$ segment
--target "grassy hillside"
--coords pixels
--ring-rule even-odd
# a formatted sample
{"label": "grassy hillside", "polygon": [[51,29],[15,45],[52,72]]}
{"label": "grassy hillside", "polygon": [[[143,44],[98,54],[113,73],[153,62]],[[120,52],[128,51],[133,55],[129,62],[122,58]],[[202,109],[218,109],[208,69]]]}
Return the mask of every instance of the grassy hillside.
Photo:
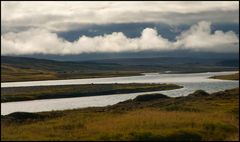
{"label": "grassy hillside", "polygon": [[[1,82],[21,81],[44,80],[64,79],[85,78],[108,77],[123,76],[140,75],[141,71],[127,70],[126,68],[128,67],[120,66],[122,67],[112,64],[97,64],[89,63],[67,62],[61,62],[49,60],[37,59],[30,58],[14,57],[2,57],[1,66]],[[122,70],[118,69],[121,68]]]}
{"label": "grassy hillside", "polygon": [[[235,60],[220,64],[221,59],[210,61],[204,59],[200,59],[176,58],[149,58],[127,59],[120,59],[104,60],[96,61],[74,62],[64,62],[49,60],[29,58],[17,57],[13,57],[1,56],[1,82],[18,81],[46,80],[57,79],[87,78],[106,77],[126,76],[139,75],[144,72],[162,72],[166,71],[181,72],[200,72],[217,71],[238,70],[238,66],[236,65]],[[191,67],[191,70],[188,68]]]}
{"label": "grassy hillside", "polygon": [[38,69],[30,68],[26,68],[16,67],[12,65],[5,64],[1,64],[1,80],[2,82],[11,81],[24,81],[33,79],[34,80],[42,80],[57,79],[57,73],[56,73],[52,71]]}
{"label": "grassy hillside", "polygon": [[131,93],[142,92],[155,91],[168,90],[180,88],[182,87],[177,85],[171,84],[158,84],[136,83],[132,83],[130,84],[93,84],[75,85],[53,86],[28,87],[6,88],[1,88],[1,102],[23,101],[28,100],[46,99],[59,98],[81,97],[85,96],[89,96],[108,95],[122,93]]}
{"label": "grassy hillside", "polygon": [[203,91],[198,91],[186,97],[170,98],[160,94],[141,96],[133,100],[129,100],[112,106],[71,110],[51,112],[33,113],[16,113],[1,117],[1,140],[173,140],[198,141],[223,140],[227,141],[232,140],[239,141],[239,88],[236,89],[228,90],[227,91],[210,94]]}
{"label": "grassy hillside", "polygon": [[93,78],[113,77],[126,76],[128,76],[141,75],[141,71],[116,71],[112,70],[100,71],[89,71],[78,69],[74,71],[55,71],[39,69],[34,69],[34,67],[30,67],[29,69],[25,69],[21,67],[15,67],[14,65],[2,64],[1,65],[1,82],[9,82],[26,81],[30,81],[49,80],[68,79],[74,79]]}

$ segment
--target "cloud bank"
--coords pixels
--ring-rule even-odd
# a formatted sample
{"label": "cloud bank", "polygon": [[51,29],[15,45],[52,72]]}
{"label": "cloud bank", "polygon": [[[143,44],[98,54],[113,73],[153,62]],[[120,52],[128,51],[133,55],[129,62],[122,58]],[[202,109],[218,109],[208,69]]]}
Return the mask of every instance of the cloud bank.
{"label": "cloud bank", "polygon": [[123,2],[53,2],[5,2],[1,2],[1,21],[2,29],[5,33],[11,31],[22,31],[31,28],[37,28],[46,29],[50,31],[65,31],[77,29],[87,24],[101,24],[122,23],[145,22],[151,22],[164,23],[172,25],[181,24],[195,24],[199,21],[203,20],[221,23],[239,23],[239,1],[207,1],[203,2],[199,1],[186,2],[163,2]]}
{"label": "cloud bank", "polygon": [[157,33],[156,29],[149,28],[145,28],[142,32],[140,37],[134,38],[130,38],[126,37],[123,33],[119,32],[115,32],[111,34],[107,35],[98,36],[92,37],[82,36],[77,40],[73,42],[70,42],[57,36],[57,34],[49,31],[45,29],[37,29],[33,28],[28,30],[16,33],[12,32],[7,33],[1,36],[1,55],[22,55],[39,54],[62,55],[75,55],[85,53],[111,53],[128,52],[151,51],[168,51],[185,49],[193,51],[213,52],[222,53],[239,53],[239,38],[234,32],[230,31],[226,32],[220,31],[216,31],[212,34],[211,27],[211,22],[202,21],[194,25],[189,29],[183,32],[178,36],[177,36],[175,41],[170,41],[167,39],[162,37],[161,33]]}

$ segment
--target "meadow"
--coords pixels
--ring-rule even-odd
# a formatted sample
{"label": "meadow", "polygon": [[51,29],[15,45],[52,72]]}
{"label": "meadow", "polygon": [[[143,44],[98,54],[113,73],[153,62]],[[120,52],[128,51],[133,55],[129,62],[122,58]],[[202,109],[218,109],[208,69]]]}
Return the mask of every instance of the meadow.
{"label": "meadow", "polygon": [[[35,113],[15,113],[1,117],[1,140],[179,140],[193,141],[200,140],[226,140],[239,140],[239,88],[229,90],[210,94],[203,91],[198,91],[186,97],[169,98],[169,97],[159,94],[152,95],[152,100],[148,95],[144,96],[149,99],[142,99],[137,98],[132,100],[125,101],[115,105],[106,107],[97,107],[71,110]],[[145,98],[143,96],[139,98]]]}

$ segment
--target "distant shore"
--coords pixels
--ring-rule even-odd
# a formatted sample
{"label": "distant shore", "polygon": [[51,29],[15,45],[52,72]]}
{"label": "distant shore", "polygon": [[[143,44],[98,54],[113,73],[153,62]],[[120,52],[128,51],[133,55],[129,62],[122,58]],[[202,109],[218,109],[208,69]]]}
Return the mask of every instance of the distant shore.
{"label": "distant shore", "polygon": [[222,75],[210,77],[210,78],[215,79],[228,80],[239,80],[239,71],[238,73],[226,75]]}

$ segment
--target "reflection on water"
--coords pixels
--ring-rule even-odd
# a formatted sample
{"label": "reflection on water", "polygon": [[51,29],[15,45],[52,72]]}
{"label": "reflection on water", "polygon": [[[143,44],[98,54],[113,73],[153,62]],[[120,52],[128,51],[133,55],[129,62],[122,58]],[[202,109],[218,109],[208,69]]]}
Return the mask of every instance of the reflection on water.
{"label": "reflection on water", "polygon": [[125,100],[132,99],[139,95],[153,93],[161,93],[173,97],[188,95],[188,94],[200,89],[205,90],[210,93],[227,89],[234,88],[239,86],[239,81],[232,81],[213,79],[209,79],[208,77],[216,75],[221,75],[234,73],[236,72],[212,72],[210,73],[204,73],[182,74],[157,74],[155,73],[142,76],[122,77],[106,78],[84,79],[78,79],[55,81],[34,81],[30,82],[2,83],[3,87],[24,86],[58,85],[79,84],[86,84],[93,83],[97,84],[104,83],[174,83],[185,87],[183,88],[174,90],[164,91],[159,91],[139,93],[119,94],[102,96],[82,97],[74,98],[52,99],[40,100],[17,102],[1,103],[1,115],[5,115],[17,111],[34,112],[69,109],[78,108],[88,107],[95,106],[101,106],[112,105]]}

